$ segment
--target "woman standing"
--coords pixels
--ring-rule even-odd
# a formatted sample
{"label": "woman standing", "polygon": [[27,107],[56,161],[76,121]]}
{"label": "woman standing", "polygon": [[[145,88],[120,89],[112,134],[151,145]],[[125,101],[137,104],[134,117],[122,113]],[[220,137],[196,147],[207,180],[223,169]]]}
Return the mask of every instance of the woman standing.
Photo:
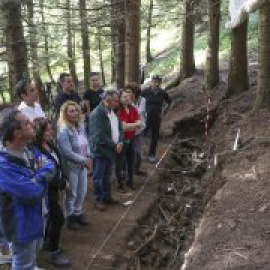
{"label": "woman standing", "polygon": [[[124,142],[122,152],[117,156],[116,161],[116,175],[118,182],[118,192],[124,192],[125,188],[124,183],[130,189],[134,190],[133,180],[134,168],[135,146],[135,138],[136,132],[140,127],[141,123],[137,109],[132,105],[132,100],[130,95],[126,92],[122,92],[120,99],[121,105],[118,111],[118,115],[123,127],[124,133]],[[123,171],[126,167],[127,171],[127,179],[128,180],[124,181]]]}
{"label": "woman standing", "polygon": [[141,123],[140,128],[136,130],[135,143],[135,174],[143,176],[147,176],[147,173],[141,170],[142,152],[143,139],[144,135],[144,131],[146,127],[146,102],[145,98],[141,96],[141,89],[139,85],[135,83],[131,83],[126,85],[125,84],[124,91],[130,94],[134,106],[138,111],[140,117]]}
{"label": "woman standing", "polygon": [[87,168],[90,169],[92,165],[92,161],[90,158],[90,152],[87,138],[86,138],[80,106],[76,102],[68,101],[62,105],[58,122],[58,127],[57,140],[61,154],[66,161],[66,167],[70,188],[67,192],[66,197],[66,213],[68,225],[68,228],[72,230],[77,230],[84,226],[88,225],[88,222],[83,214],[83,204],[87,190]]}
{"label": "woman standing", "polygon": [[54,177],[49,184],[48,191],[48,210],[49,210],[44,242],[47,246],[47,250],[51,251],[51,255],[49,259],[49,263],[59,267],[69,266],[71,263],[69,259],[64,255],[62,251],[59,247],[59,244],[62,227],[64,223],[64,218],[63,213],[61,207],[59,203],[59,191],[65,189],[67,184],[66,179],[63,172],[61,160],[59,152],[53,142],[54,138],[54,132],[53,127],[51,122],[45,118],[36,118],[34,121],[34,127],[36,131],[36,138],[34,142],[34,146],[39,150],[42,155],[41,158],[41,162],[45,162],[49,160],[53,161],[55,164],[56,172]]}

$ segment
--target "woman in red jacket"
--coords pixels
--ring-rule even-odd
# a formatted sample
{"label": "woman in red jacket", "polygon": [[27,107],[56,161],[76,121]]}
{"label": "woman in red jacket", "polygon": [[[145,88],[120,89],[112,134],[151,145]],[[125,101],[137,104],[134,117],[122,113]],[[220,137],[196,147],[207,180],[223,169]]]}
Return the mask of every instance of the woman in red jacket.
{"label": "woman in red jacket", "polygon": [[[133,190],[134,190],[133,179],[134,169],[135,145],[134,143],[136,132],[140,127],[141,123],[137,109],[132,106],[132,100],[130,94],[123,91],[120,98],[121,104],[118,112],[118,116],[122,124],[124,132],[124,140],[123,149],[121,153],[117,156],[116,161],[116,175],[118,183],[118,191],[125,192],[125,186]],[[127,171],[127,177],[126,182],[124,178],[123,171],[126,167]]]}

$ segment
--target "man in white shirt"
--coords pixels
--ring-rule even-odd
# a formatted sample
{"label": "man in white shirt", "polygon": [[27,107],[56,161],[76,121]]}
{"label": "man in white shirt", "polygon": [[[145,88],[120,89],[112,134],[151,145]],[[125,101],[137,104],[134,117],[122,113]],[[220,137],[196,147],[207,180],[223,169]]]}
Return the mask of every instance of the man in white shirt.
{"label": "man in white shirt", "polygon": [[18,108],[32,123],[34,119],[38,117],[46,117],[45,114],[40,105],[37,101],[38,101],[38,92],[34,84],[29,80],[21,80],[16,84],[15,89],[16,94],[20,97],[22,101],[21,102]]}

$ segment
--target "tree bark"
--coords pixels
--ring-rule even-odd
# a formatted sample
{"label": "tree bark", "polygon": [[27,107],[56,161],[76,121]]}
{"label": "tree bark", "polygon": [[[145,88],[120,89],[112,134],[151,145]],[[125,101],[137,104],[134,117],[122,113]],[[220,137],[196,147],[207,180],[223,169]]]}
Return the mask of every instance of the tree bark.
{"label": "tree bark", "polygon": [[27,48],[25,40],[22,22],[21,7],[21,1],[15,0],[11,0],[7,1],[1,1],[0,6],[3,16],[3,27],[6,40],[7,59],[9,68],[10,80],[10,92],[11,100],[15,102],[15,94],[13,91],[15,84],[20,80],[25,78],[29,78],[28,66],[27,57]]}
{"label": "tree bark", "polygon": [[126,25],[127,29],[126,32],[126,82],[133,82],[140,83],[140,45],[141,41],[140,20],[140,12],[141,0],[127,0],[128,13],[126,17]]}
{"label": "tree bark", "polygon": [[192,0],[185,0],[184,3],[184,11],[185,15],[183,15],[182,28],[182,36],[181,40],[182,44],[181,48],[180,67],[180,80],[186,79],[194,74],[195,70],[194,48],[194,38],[195,26],[194,19],[192,15],[194,11],[194,4]]}
{"label": "tree bark", "polygon": [[205,88],[209,90],[213,89],[219,82],[219,40],[220,18],[220,7],[221,5],[220,0],[208,0],[209,10],[209,28],[210,32],[208,40],[207,56],[206,60],[205,81]]}
{"label": "tree bark", "polygon": [[107,84],[106,83],[105,79],[105,75],[103,61],[102,46],[101,30],[101,27],[98,27],[98,42],[99,56],[100,68],[101,72],[101,76],[103,85]]}
{"label": "tree bark", "polygon": [[28,23],[30,42],[30,58],[32,66],[33,79],[34,79],[36,87],[39,93],[39,101],[41,105],[44,109],[48,104],[48,100],[44,91],[43,92],[43,87],[42,80],[40,74],[40,69],[37,46],[38,48],[37,34],[37,30],[34,17],[34,4],[33,0],[29,0],[25,3],[27,3]]}
{"label": "tree bark", "polygon": [[255,106],[256,110],[257,109],[265,108],[270,109],[270,2],[268,2],[260,8],[259,13],[259,40],[258,45],[259,43],[258,58],[259,63],[258,78],[258,85],[257,96]]}
{"label": "tree bark", "polygon": [[45,59],[45,63],[48,75],[52,83],[56,85],[56,83],[53,77],[50,65],[49,48],[48,36],[48,32],[47,30],[45,17],[44,10],[44,0],[40,0],[39,3],[41,9],[41,13],[42,29],[43,34],[44,38],[44,43]]}
{"label": "tree bark", "polygon": [[70,0],[66,0],[66,14],[67,32],[67,46],[68,64],[69,70],[74,82],[74,83],[77,88],[78,84],[78,79],[76,71],[76,68],[73,56],[73,45],[72,38],[71,21],[71,17],[70,4]]}
{"label": "tree bark", "polygon": [[146,59],[147,63],[151,62],[153,59],[153,57],[151,53],[151,33],[152,23],[153,9],[154,5],[153,0],[150,0],[149,5],[148,13],[147,24],[146,42]]}
{"label": "tree bark", "polygon": [[124,87],[125,83],[125,56],[126,58],[125,50],[126,46],[125,45],[126,27],[125,23],[126,9],[126,0],[111,0],[113,11],[114,16],[113,19],[115,22],[116,44],[116,66],[115,70],[116,80],[116,85],[117,89],[121,89]]}
{"label": "tree bark", "polygon": [[234,29],[232,31],[231,51],[230,60],[228,80],[228,86],[227,97],[235,95],[248,90],[248,73],[247,62],[248,64],[247,55],[247,41],[248,19],[240,25]]}
{"label": "tree bark", "polygon": [[82,48],[82,53],[84,65],[84,85],[85,89],[88,89],[89,87],[89,75],[91,70],[90,51],[90,44],[89,39],[88,24],[87,19],[86,4],[86,0],[79,0],[79,5],[81,24],[81,28]]}

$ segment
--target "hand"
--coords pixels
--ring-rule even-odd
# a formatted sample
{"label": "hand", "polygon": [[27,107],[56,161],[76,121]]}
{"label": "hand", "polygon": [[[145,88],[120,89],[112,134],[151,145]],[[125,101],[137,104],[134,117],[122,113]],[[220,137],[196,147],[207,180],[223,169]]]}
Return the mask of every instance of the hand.
{"label": "hand", "polygon": [[91,158],[87,158],[84,163],[84,165],[87,169],[91,169],[92,167],[92,165],[93,163]]}
{"label": "hand", "polygon": [[122,150],[123,146],[123,144],[119,144],[119,142],[116,146],[116,150],[117,154],[120,154]]}

